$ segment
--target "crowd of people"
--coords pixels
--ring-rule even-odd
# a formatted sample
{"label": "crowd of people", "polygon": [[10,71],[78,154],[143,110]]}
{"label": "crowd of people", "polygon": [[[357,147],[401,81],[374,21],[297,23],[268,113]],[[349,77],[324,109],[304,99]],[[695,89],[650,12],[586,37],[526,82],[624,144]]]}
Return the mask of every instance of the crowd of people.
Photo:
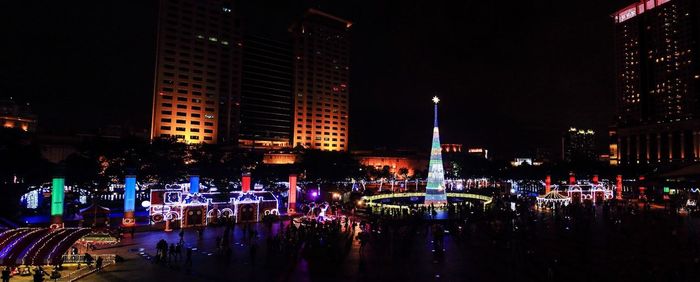
{"label": "crowd of people", "polygon": [[[343,259],[351,249],[354,240],[358,243],[360,257],[386,256],[399,263],[423,251],[421,242],[429,242],[435,263],[444,262],[448,252],[479,252],[491,259],[501,259],[512,271],[497,273],[506,276],[516,274],[530,281],[550,281],[568,279],[563,275],[587,268],[607,268],[610,262],[628,266],[623,272],[641,279],[663,280],[664,276],[681,278],[689,277],[700,270],[700,248],[693,238],[698,237],[691,217],[678,215],[673,209],[664,210],[652,209],[650,205],[633,201],[612,200],[595,203],[586,201],[550,209],[539,208],[533,197],[517,197],[505,194],[495,196],[491,205],[486,207],[479,202],[461,202],[439,205],[417,205],[374,207],[360,217],[351,216],[351,210],[341,210],[331,213],[338,216],[318,216],[312,213],[299,218],[268,221],[259,226],[253,223],[228,224],[222,229],[216,229],[215,255],[220,262],[229,263],[233,260],[233,252],[249,252],[245,263],[261,263],[278,265],[298,262],[302,258],[312,264],[322,264]],[[158,243],[156,261],[163,263],[180,263],[191,268],[192,262],[192,250],[186,247],[181,231],[180,242],[171,245],[164,241]],[[667,259],[675,251],[677,264],[660,263],[649,253],[658,248]],[[640,264],[630,263],[627,254],[636,259]],[[438,219],[437,212],[447,216]],[[184,250],[187,254],[183,261],[182,254]]]}

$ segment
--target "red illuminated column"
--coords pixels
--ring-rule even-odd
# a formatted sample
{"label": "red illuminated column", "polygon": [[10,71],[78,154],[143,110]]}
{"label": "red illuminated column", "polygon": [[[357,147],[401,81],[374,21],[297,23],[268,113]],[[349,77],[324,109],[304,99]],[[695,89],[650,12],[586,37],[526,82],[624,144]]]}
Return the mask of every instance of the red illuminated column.
{"label": "red illuminated column", "polygon": [[550,192],[551,188],[551,176],[549,175],[547,175],[545,181],[545,194],[548,194]]}
{"label": "red illuminated column", "polygon": [[295,174],[290,174],[289,177],[289,182],[288,203],[288,209],[287,213],[289,214],[293,214],[295,213],[296,201],[296,189],[297,175]]}
{"label": "red illuminated column", "polygon": [[250,191],[251,181],[251,174],[249,173],[244,173],[242,176],[242,181],[241,179],[242,185],[242,192],[245,193]]}
{"label": "red illuminated column", "polygon": [[617,195],[617,199],[620,200],[622,199],[622,175],[617,175],[616,178],[616,183]]}
{"label": "red illuminated column", "polygon": [[599,181],[599,178],[597,174],[595,175],[593,175],[592,181],[594,185],[597,185]]}
{"label": "red illuminated column", "polygon": [[574,185],[576,182],[575,174],[574,173],[570,173],[569,178],[569,183],[570,185]]}

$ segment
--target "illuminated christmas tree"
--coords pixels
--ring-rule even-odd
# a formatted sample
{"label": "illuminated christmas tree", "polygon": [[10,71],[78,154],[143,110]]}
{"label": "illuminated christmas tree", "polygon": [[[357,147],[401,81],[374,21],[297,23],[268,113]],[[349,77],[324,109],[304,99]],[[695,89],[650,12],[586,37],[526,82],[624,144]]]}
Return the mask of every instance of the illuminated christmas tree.
{"label": "illuminated christmas tree", "polygon": [[443,204],[447,202],[445,187],[444,170],[441,153],[441,146],[439,136],[437,105],[440,100],[438,97],[433,97],[434,107],[434,124],[432,141],[427,185],[426,189],[425,202],[426,205],[433,204]]}

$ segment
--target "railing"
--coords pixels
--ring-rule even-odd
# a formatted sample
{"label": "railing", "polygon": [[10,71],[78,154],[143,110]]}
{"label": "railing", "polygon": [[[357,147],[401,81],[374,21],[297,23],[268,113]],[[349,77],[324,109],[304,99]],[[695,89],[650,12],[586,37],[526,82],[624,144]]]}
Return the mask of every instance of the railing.
{"label": "railing", "polygon": [[[62,258],[64,264],[69,263],[79,263],[84,264],[86,263],[85,256],[86,255],[63,255]],[[106,254],[102,255],[90,255],[93,259],[92,263],[94,264],[98,257],[102,258],[104,263],[115,263],[116,261],[116,255],[112,254]]]}
{"label": "railing", "polygon": [[[71,282],[76,281],[98,271],[97,268],[93,267],[85,267],[72,272],[68,274],[68,277],[65,277]],[[115,263],[112,263],[114,262],[110,263],[104,263],[102,268],[104,269],[105,268]]]}
{"label": "railing", "polygon": [[[69,282],[76,281],[85,277],[97,271],[97,269],[94,264],[98,257],[103,259],[103,269],[111,265],[116,263],[116,255],[112,254],[106,254],[104,255],[92,255],[93,258],[91,266],[88,267],[87,265],[68,274],[67,278]],[[79,263],[83,264],[86,263],[84,255],[65,255],[62,257],[64,263]]]}

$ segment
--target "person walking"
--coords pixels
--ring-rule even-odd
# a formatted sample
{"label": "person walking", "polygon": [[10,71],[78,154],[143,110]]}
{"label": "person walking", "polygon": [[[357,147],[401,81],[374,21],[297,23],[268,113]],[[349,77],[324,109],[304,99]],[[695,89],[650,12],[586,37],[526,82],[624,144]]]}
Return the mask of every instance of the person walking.
{"label": "person walking", "polygon": [[168,261],[172,262],[175,256],[175,245],[171,243],[168,252]]}
{"label": "person walking", "polygon": [[5,268],[2,272],[2,282],[9,282],[10,278],[10,276],[11,272],[9,267],[5,267]]}
{"label": "person walking", "polygon": [[90,254],[86,253],[85,253],[84,257],[86,265],[87,265],[89,269],[92,269],[93,258]]}
{"label": "person walking", "polygon": [[189,268],[187,269],[191,268],[192,264],[192,249],[190,248],[188,248],[186,252],[185,265],[186,266]]}
{"label": "person walking", "polygon": [[177,244],[175,248],[176,261],[177,259],[179,262],[180,257],[181,259],[182,251],[182,246],[181,244]]}
{"label": "person walking", "polygon": [[96,271],[98,272],[102,270],[103,264],[103,259],[102,257],[98,257],[96,261]]}
{"label": "person walking", "polygon": [[36,282],[40,282],[44,281],[44,272],[42,268],[41,267],[37,267],[33,275],[33,281]]}

